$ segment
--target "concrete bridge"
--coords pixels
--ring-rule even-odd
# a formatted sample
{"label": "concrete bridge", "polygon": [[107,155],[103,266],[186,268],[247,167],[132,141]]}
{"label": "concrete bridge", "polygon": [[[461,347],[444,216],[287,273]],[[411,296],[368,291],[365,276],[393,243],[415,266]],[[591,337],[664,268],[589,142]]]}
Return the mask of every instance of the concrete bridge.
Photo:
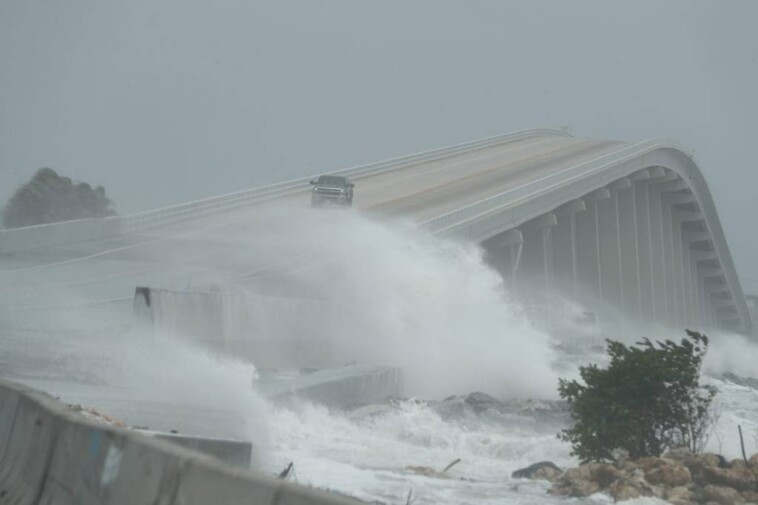
{"label": "concrete bridge", "polygon": [[[718,328],[749,333],[752,321],[705,178],[687,151],[666,140],[651,140],[632,144],[602,140],[577,139],[559,130],[533,129],[339,171],[357,182],[355,205],[361,212],[404,217],[430,233],[467,239],[483,244],[492,263],[516,286],[541,286],[581,299],[589,307],[609,303],[631,318],[679,327]],[[138,262],[147,248],[181,249],[186,244],[177,237],[188,231],[210,229],[226,223],[243,223],[256,213],[255,208],[275,202],[304,206],[308,204],[309,177],[128,216],[54,224],[0,232],[0,276],[11,280],[15,272],[39,269],[41,276],[52,267],[63,283],[81,283],[81,278],[108,277],[108,284],[92,282],[79,298],[93,302],[129,299],[136,284],[151,284],[144,268],[124,268],[120,276],[108,275],[118,265]],[[5,291],[2,298],[25,299]]]}
{"label": "concrete bridge", "polygon": [[[573,138],[564,131],[533,129],[340,171],[356,181],[355,207],[362,213],[403,218],[416,224],[423,233],[474,241],[483,245],[489,259],[515,289],[537,296],[556,291],[580,300],[602,317],[604,310],[619,310],[630,318],[676,327],[721,328],[748,333],[751,329],[750,316],[710,193],[699,169],[687,152],[668,141],[654,140],[634,144]],[[188,289],[259,271],[276,258],[276,252],[238,250],[218,238],[231,235],[258,237],[270,230],[261,206],[280,204],[309,206],[309,177],[129,216],[86,220],[0,231],[0,369],[4,378],[10,375],[55,395],[67,376],[57,368],[62,360],[39,335],[54,336],[65,346],[98,344],[100,335],[76,343],[67,338],[67,320],[76,318],[99,331],[108,331],[125,315],[131,317],[135,286],[155,286],[179,291],[178,297],[189,297]],[[137,499],[157,503],[238,503],[243,502],[348,504],[356,501],[228,467],[176,445],[84,419],[53,399],[19,385],[0,381],[0,503],[132,503]],[[321,378],[318,373],[302,378],[303,386],[327,400],[347,387],[362,396],[377,384],[390,388],[395,380],[392,369],[369,374],[358,365]],[[213,297],[223,315],[225,293],[192,295],[203,304]],[[115,389],[97,383],[93,388],[116,403],[121,402]],[[267,385],[275,395],[290,395],[291,383]],[[189,322],[197,329],[208,323],[206,316]]]}

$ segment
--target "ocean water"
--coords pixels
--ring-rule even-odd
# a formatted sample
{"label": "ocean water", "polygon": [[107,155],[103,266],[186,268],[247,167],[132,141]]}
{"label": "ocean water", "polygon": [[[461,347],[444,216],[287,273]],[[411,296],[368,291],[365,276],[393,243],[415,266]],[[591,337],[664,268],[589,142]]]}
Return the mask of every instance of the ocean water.
{"label": "ocean water", "polygon": [[[276,251],[276,266],[231,282],[230,288],[264,296],[273,289],[312,300],[329,309],[310,311],[248,307],[262,331],[275,332],[267,338],[299,338],[311,332],[330,353],[334,366],[355,361],[400,365],[406,377],[405,399],[371,416],[359,416],[304,402],[286,407],[269,404],[255,392],[256,369],[268,364],[212,355],[179,334],[148,334],[132,321],[130,300],[93,305],[101,290],[110,297],[112,279],[98,272],[80,305],[33,311],[6,310],[0,318],[0,374],[58,394],[97,401],[117,396],[146,405],[175,405],[179,416],[193,410],[206,434],[216,433],[254,441],[258,449],[254,468],[275,476],[292,461],[296,482],[387,504],[578,503],[612,503],[603,494],[582,500],[551,497],[546,483],[510,479],[514,470],[545,459],[564,467],[576,464],[567,445],[556,438],[556,427],[509,417],[485,416],[442,417],[431,403],[451,396],[480,391],[502,399],[556,399],[557,378],[575,376],[577,366],[604,358],[587,345],[599,343],[601,335],[624,339],[641,337],[641,333],[628,325],[600,328],[582,323],[583,308],[571,300],[554,297],[535,308],[521,302],[474,245],[430,238],[402,222],[389,225],[348,212],[317,213],[287,210],[272,215],[267,235],[249,238],[223,237],[227,246],[242,256],[265,256],[262,251]],[[733,459],[740,455],[737,425],[743,426],[748,453],[758,452],[758,400],[756,390],[717,378],[724,372],[757,377],[758,350],[755,345],[734,335],[713,334],[706,365],[707,379],[720,389],[714,407],[717,419],[708,448]],[[36,282],[41,289],[63,266],[18,273],[15,286]],[[442,477],[421,475],[408,467],[428,467],[440,471],[457,458],[461,460]],[[0,292],[14,300],[16,291],[8,282]],[[234,277],[212,270],[202,280]],[[90,267],[80,266],[71,275],[81,285],[80,273]],[[650,336],[678,337],[660,328]],[[71,299],[60,287],[60,303]],[[257,271],[245,263],[243,272]]]}
{"label": "ocean water", "polygon": [[[276,473],[293,461],[297,483],[348,494],[372,502],[405,504],[409,491],[418,504],[531,503],[610,503],[609,497],[600,494],[582,500],[554,497],[546,493],[549,483],[510,478],[512,471],[539,461],[550,460],[562,467],[577,465],[567,444],[557,439],[555,433],[519,422],[497,422],[477,419],[445,420],[424,402],[408,400],[399,402],[388,411],[369,418],[353,419],[348,414],[330,411],[325,407],[306,403],[290,408],[269,407],[270,447],[263,464],[265,472]],[[715,402],[720,415],[708,445],[708,450],[721,453],[730,459],[740,457],[737,424],[742,426],[748,453],[758,452],[758,391],[722,380],[707,379],[720,390]],[[420,475],[407,468],[411,466],[426,466],[440,471],[459,457],[461,461],[447,472],[447,478]],[[655,503],[656,499],[640,499],[636,503]]]}
{"label": "ocean water", "polygon": [[[415,399],[402,401],[373,416],[356,416],[305,403],[289,408],[268,406],[270,442],[263,469],[274,474],[293,462],[298,483],[341,492],[366,500],[387,503],[406,503],[408,497],[420,504],[611,502],[604,494],[581,500],[551,497],[546,483],[510,479],[512,471],[545,459],[564,467],[577,464],[568,445],[557,438],[556,428],[518,419],[487,416],[443,417],[427,402],[480,390],[502,399],[521,398],[556,399],[557,377],[575,377],[578,365],[603,361],[601,336],[631,340],[644,334],[630,323],[600,329],[582,321],[583,308],[573,301],[555,295],[536,311],[518,301],[502,278],[486,264],[479,249],[467,244],[418,238],[412,228],[392,227],[347,214],[333,216],[331,241],[321,241],[319,217],[309,216],[277,243],[282,248],[306,249],[316,262],[334,267],[298,272],[298,282],[320,298],[345,309],[345,331],[334,331],[331,342],[345,361],[376,360],[400,365],[408,377],[406,395]],[[714,334],[706,365],[708,381],[720,389],[714,405],[717,419],[707,448],[733,458],[740,456],[736,425],[742,425],[749,451],[758,452],[758,399],[756,390],[714,378],[727,371],[756,376],[757,346],[732,335]],[[446,473],[447,478],[421,475],[408,467],[431,467],[439,472],[459,457],[461,461]],[[669,330],[650,327],[644,336],[680,338]]]}

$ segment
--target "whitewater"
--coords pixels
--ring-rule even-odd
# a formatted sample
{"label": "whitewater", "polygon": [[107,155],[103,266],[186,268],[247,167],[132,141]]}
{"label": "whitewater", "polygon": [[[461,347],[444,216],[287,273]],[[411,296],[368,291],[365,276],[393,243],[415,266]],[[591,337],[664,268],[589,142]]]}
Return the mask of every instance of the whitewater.
{"label": "whitewater", "polygon": [[[370,416],[357,416],[304,402],[293,407],[268,406],[269,446],[262,465],[265,472],[276,473],[293,462],[297,482],[383,503],[421,503],[455,504],[478,503],[559,503],[567,500],[547,495],[548,483],[510,479],[512,471],[545,459],[564,467],[577,464],[568,445],[557,438],[556,429],[525,418],[472,415],[452,419],[442,416],[427,403],[450,396],[480,391],[502,399],[556,399],[557,377],[576,377],[577,366],[605,359],[597,345],[604,336],[630,341],[643,336],[633,324],[599,327],[586,325],[579,316],[584,312],[578,304],[556,295],[537,309],[519,301],[502,277],[486,263],[483,251],[474,245],[419,236],[418,230],[402,223],[385,224],[348,213],[332,213],[325,224],[323,215],[309,213],[289,222],[269,244],[289,254],[288,247],[307,252],[315,267],[296,271],[300,286],[344,310],[344,324],[329,336],[342,361],[371,361],[401,365],[406,379],[405,398]],[[707,448],[733,459],[740,455],[736,427],[740,423],[758,453],[758,391],[716,378],[724,371],[756,376],[757,348],[737,335],[714,334],[706,366],[707,380],[720,390],[714,406],[718,419]],[[460,457],[444,478],[420,475],[408,467],[428,467],[440,471]],[[684,336],[650,326],[646,335],[669,338]],[[609,498],[599,495],[584,501],[608,503]]]}
{"label": "whitewater", "polygon": [[[55,393],[65,401],[67,390],[50,390],[67,381],[93,385],[146,402],[180,404],[218,435],[251,440],[255,445],[253,469],[275,476],[293,462],[292,481],[374,502],[427,504],[611,502],[601,494],[581,501],[548,496],[546,482],[511,479],[513,470],[547,459],[562,467],[578,464],[567,445],[556,437],[559,427],[527,417],[468,412],[455,417],[441,414],[439,403],[450,396],[481,392],[502,400],[557,400],[557,379],[576,377],[578,366],[605,359],[597,345],[605,336],[632,342],[644,331],[632,324],[589,325],[580,317],[586,312],[576,301],[552,295],[540,304],[521,300],[499,273],[489,266],[483,252],[477,245],[428,237],[410,224],[369,218],[352,212],[275,209],[257,217],[266,224],[266,234],[249,235],[218,230],[208,237],[240,254],[273,258],[276,266],[230,280],[227,272],[213,274],[211,261],[201,279],[225,278],[224,287],[249,294],[251,300],[283,289],[326,307],[317,313],[293,310],[269,315],[252,306],[246,308],[270,338],[288,339],[293,326],[300,332],[318,334],[319,344],[329,351],[332,366],[350,363],[390,364],[401,368],[405,379],[402,396],[371,409],[332,410],[304,401],[285,405],[268,402],[258,392],[259,373],[267,364],[209,351],[179,334],[154,334],[134,323],[130,305],[68,308],[41,317],[38,312],[4,313],[0,321],[2,375]],[[746,377],[757,377],[758,348],[738,335],[712,334],[703,379],[720,389],[714,406],[718,419],[707,448],[733,459],[739,456],[738,424],[743,427],[749,452],[758,452],[758,390],[723,379],[727,371]],[[681,338],[671,330],[647,327],[644,334],[656,338]],[[409,467],[426,467],[439,471],[460,459],[442,478]],[[275,319],[297,324],[273,324]]]}

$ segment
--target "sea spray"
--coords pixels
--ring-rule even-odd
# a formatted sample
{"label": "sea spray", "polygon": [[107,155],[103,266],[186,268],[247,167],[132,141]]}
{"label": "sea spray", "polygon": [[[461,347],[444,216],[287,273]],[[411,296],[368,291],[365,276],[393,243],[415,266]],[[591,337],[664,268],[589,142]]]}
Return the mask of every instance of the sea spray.
{"label": "sea spray", "polygon": [[[334,363],[378,362],[402,366],[408,394],[425,398],[439,398],[452,394],[481,390],[500,397],[554,397],[557,378],[550,367],[551,354],[548,335],[534,327],[508,291],[500,275],[486,264],[481,250],[475,245],[428,237],[420,230],[400,222],[385,223],[351,212],[283,210],[272,216],[271,233],[257,239],[253,247],[271,247],[279,251],[281,257],[308,258],[308,267],[300,263],[290,272],[282,271],[281,282],[290,284],[294,293],[322,301],[327,308],[316,317],[293,310],[288,318],[312,318],[300,327],[310,328],[315,338],[323,338],[333,353]],[[256,278],[239,282],[251,290],[257,289]]]}

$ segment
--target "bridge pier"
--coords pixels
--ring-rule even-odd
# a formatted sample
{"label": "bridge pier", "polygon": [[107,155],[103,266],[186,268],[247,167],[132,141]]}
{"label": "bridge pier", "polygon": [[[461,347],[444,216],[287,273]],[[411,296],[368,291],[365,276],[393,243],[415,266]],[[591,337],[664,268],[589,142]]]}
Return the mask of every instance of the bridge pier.
{"label": "bridge pier", "polygon": [[521,260],[523,251],[524,239],[522,232],[517,229],[511,229],[484,242],[482,245],[487,254],[487,259],[489,264],[494,267],[509,284],[509,289],[515,289],[517,275],[521,267]]}
{"label": "bridge pier", "polygon": [[570,293],[576,297],[579,283],[579,258],[578,251],[579,247],[578,236],[577,214],[586,212],[586,205],[583,199],[577,199],[559,207],[554,211],[557,221],[557,225],[552,230],[553,268],[555,282],[559,282],[561,291]]}
{"label": "bridge pier", "polygon": [[[624,188],[624,182],[608,187],[610,194],[610,198],[606,200],[598,200],[595,207],[598,235],[597,239],[599,243],[599,262],[601,282],[600,287],[601,297],[619,308],[624,307],[623,282],[624,284],[622,260],[620,226],[618,198],[618,191]],[[629,179],[625,179],[627,185]]]}
{"label": "bridge pier", "polygon": [[[699,227],[703,219],[703,214],[699,211],[677,211],[675,219],[678,224],[677,226],[680,231],[684,270],[683,283],[685,295],[686,321],[692,324],[699,324],[700,320],[700,308],[698,300],[697,279],[696,280],[697,268],[697,264],[693,259],[692,247],[689,238],[693,231],[692,227]],[[680,195],[685,199],[692,198],[691,194]]]}
{"label": "bridge pier", "polygon": [[653,308],[656,320],[663,322],[670,321],[673,310],[672,303],[669,296],[668,279],[667,243],[665,239],[665,233],[664,224],[665,220],[661,196],[660,185],[656,180],[652,180],[648,186],[649,214],[649,237],[651,253],[651,260],[652,290],[654,301]]}
{"label": "bridge pier", "polygon": [[639,315],[641,319],[656,320],[656,295],[654,287],[652,230],[651,215],[649,202],[650,196],[650,181],[652,177],[651,171],[646,168],[634,181],[633,185],[636,223],[635,227],[637,247],[637,258]]}
{"label": "bridge pier", "polygon": [[517,229],[522,233],[523,240],[521,262],[523,267],[519,269],[517,276],[517,283],[532,281],[531,287],[535,292],[551,290],[553,284],[554,271],[553,254],[554,250],[553,245],[552,228],[558,224],[556,215],[552,212],[541,215],[525,223]]}
{"label": "bridge pier", "polygon": [[641,316],[639,257],[639,242],[637,230],[636,201],[636,194],[634,180],[631,176],[614,183],[612,188],[615,194],[617,226],[616,232],[618,241],[621,287],[621,308],[629,315]]}
{"label": "bridge pier", "polygon": [[666,205],[664,200],[661,194],[661,235],[660,239],[662,244],[663,259],[664,265],[662,270],[663,274],[667,313],[666,322],[674,326],[679,325],[679,304],[677,280],[678,279],[677,272],[680,268],[676,260],[674,230],[670,205]]}
{"label": "bridge pier", "polygon": [[738,330],[744,325],[729,277],[721,267],[719,254],[700,202],[687,181],[671,170],[655,165],[630,172],[598,189],[585,193],[484,242],[490,260],[521,294],[540,302],[546,292],[557,291],[581,302],[601,318],[607,304],[642,322],[656,322],[678,328],[721,327]]}
{"label": "bridge pier", "polygon": [[703,273],[708,267],[701,267],[700,263],[693,257],[692,253],[711,247],[710,234],[705,231],[705,225],[702,221],[697,223],[697,229],[687,229],[684,235],[684,239],[690,252],[690,256],[692,279],[692,283],[694,294],[693,304],[696,308],[696,313],[698,314],[697,321],[701,327],[708,327],[712,325],[706,290],[706,278]]}
{"label": "bridge pier", "polygon": [[602,299],[604,294],[603,287],[602,252],[600,237],[600,227],[599,202],[610,199],[611,195],[607,188],[601,188],[586,195],[583,199],[587,211],[575,214],[578,247],[577,252],[579,256],[578,266],[579,282],[587,289],[589,294],[597,299]]}

